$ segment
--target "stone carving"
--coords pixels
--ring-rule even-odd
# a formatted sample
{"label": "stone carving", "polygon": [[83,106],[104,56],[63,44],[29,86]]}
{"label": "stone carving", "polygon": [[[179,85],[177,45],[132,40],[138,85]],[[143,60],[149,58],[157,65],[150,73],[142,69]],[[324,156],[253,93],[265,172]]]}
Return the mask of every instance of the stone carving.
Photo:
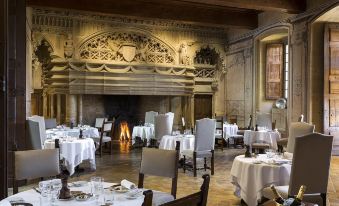
{"label": "stone carving", "polygon": [[80,48],[80,58],[82,59],[101,60],[123,62],[150,63],[170,64],[174,64],[174,59],[175,53],[170,47],[158,40],[150,37],[143,34],[132,33],[106,32],[98,35],[86,41]]}
{"label": "stone carving", "polygon": [[188,45],[186,43],[182,43],[180,46],[179,51],[179,64],[186,65],[190,65],[191,61],[191,59],[188,54]]}
{"label": "stone carving", "polygon": [[72,34],[68,34],[67,36],[67,40],[65,41],[64,48],[64,55],[66,59],[72,58],[73,56],[73,41]]}
{"label": "stone carving", "polygon": [[198,69],[194,70],[194,74],[196,77],[205,78],[214,78],[216,73],[216,69],[214,68],[196,68]]}
{"label": "stone carving", "polygon": [[208,46],[206,48],[202,48],[198,51],[197,51],[194,59],[194,63],[197,64],[201,64],[216,65],[218,63],[219,55],[213,47],[213,49]]}

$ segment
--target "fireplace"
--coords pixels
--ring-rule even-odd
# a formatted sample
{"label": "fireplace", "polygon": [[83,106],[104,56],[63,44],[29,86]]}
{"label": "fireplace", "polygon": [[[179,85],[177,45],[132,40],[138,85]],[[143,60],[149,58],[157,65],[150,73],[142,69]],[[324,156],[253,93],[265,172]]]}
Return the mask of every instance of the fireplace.
{"label": "fireplace", "polygon": [[122,121],[121,123],[120,121],[119,130],[120,136],[119,140],[122,141],[127,142],[131,141],[131,135],[128,122],[126,121]]}

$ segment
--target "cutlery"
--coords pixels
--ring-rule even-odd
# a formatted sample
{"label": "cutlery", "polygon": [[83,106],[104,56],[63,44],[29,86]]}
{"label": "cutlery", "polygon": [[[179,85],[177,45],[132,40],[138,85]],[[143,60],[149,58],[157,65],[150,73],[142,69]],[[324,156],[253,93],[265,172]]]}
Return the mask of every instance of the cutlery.
{"label": "cutlery", "polygon": [[37,193],[41,194],[41,191],[38,189],[34,187],[32,189],[36,191]]}

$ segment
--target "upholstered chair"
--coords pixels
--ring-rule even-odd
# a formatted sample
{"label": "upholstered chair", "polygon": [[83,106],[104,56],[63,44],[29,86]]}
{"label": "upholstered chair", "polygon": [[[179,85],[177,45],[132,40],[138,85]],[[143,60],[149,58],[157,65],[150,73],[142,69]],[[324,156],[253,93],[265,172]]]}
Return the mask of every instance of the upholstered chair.
{"label": "upholstered chair", "polygon": [[272,130],[272,115],[269,113],[257,113],[256,118],[256,124],[260,127],[265,127],[269,129],[270,130]]}
{"label": "upholstered chair", "polygon": [[[30,117],[27,119],[28,133],[30,141],[30,149],[40,149],[44,148],[44,143],[46,139],[46,130],[44,117],[33,115],[35,116]],[[39,144],[40,141],[40,146]]]}
{"label": "upholstered chair", "polygon": [[172,131],[173,121],[171,116],[169,115],[164,114],[160,114],[160,115],[155,116],[155,129],[154,127],[155,133],[155,138],[156,142],[160,142],[162,137],[166,135],[171,135]]}
{"label": "upholstered chair", "polygon": [[[300,136],[295,138],[295,144],[293,153],[292,166],[289,185],[283,186],[276,186],[276,188],[283,198],[297,195],[300,186],[305,184],[306,188],[306,194],[304,198],[306,202],[310,202],[310,198],[315,195],[320,195],[322,197],[323,205],[326,205],[326,198],[330,166],[332,146],[333,140],[333,136],[330,136],[317,133],[312,133],[304,136]],[[272,199],[274,197],[270,188],[268,187],[263,190],[263,195],[265,198]]]}
{"label": "upholstered chair", "polygon": [[[184,150],[183,149],[182,154],[184,158],[184,164],[183,168],[185,173],[186,167],[186,158],[192,158],[193,160],[193,173],[195,178],[197,174],[197,158],[203,158],[204,160],[204,169],[211,169],[211,175],[214,175],[214,154],[215,138],[216,120],[214,119],[204,118],[205,119],[197,120],[196,123],[196,130],[194,150]],[[211,167],[207,167],[207,158],[211,158]]]}
{"label": "upholstered chair", "polygon": [[48,129],[56,128],[57,127],[57,123],[55,118],[50,118],[52,119],[47,119],[43,120],[45,121],[45,128]]}
{"label": "upholstered chair", "polygon": [[18,187],[16,183],[17,181],[21,180],[34,179],[38,178],[45,177],[55,176],[60,174],[59,161],[59,149],[45,149],[43,150],[37,150],[15,151],[14,154],[14,188],[13,186],[14,193],[18,193]]}
{"label": "upholstered chair", "polygon": [[203,180],[203,184],[201,186],[200,191],[184,197],[172,201],[164,204],[160,206],[205,206],[207,205],[207,201],[209,188],[210,176],[207,174],[206,174],[202,176]]}
{"label": "upholstered chair", "polygon": [[149,111],[145,113],[145,124],[153,124],[154,126],[155,121],[155,119],[154,121],[156,115],[158,115],[158,112],[153,111]]}
{"label": "upholstered chair", "polygon": [[96,118],[95,123],[95,128],[99,128],[97,129],[101,130],[104,122],[108,120],[107,118]]}
{"label": "upholstered chair", "polygon": [[157,206],[170,201],[174,200],[176,197],[177,188],[178,170],[179,152],[180,144],[178,141],[176,145],[176,150],[165,150],[153,148],[143,148],[142,155],[140,170],[139,175],[138,187],[143,189],[144,185],[144,180],[145,176],[154,176],[172,178],[172,186],[171,193],[160,192],[156,191],[153,192],[153,206]]}
{"label": "upholstered chair", "polygon": [[165,113],[165,115],[169,115],[171,119],[170,121],[171,121],[172,126],[173,128],[174,118],[175,114],[172,112],[169,112]]}
{"label": "upholstered chair", "polygon": [[100,133],[100,137],[92,137],[94,141],[99,148],[99,154],[101,158],[103,151],[103,145],[109,143],[110,143],[110,153],[111,155],[112,148],[112,144],[111,144],[114,127],[114,122],[112,121],[104,121],[102,125],[101,131]]}
{"label": "upholstered chair", "polygon": [[304,122],[293,122],[290,124],[289,131],[289,135],[287,145],[286,152],[293,153],[294,150],[295,140],[296,137],[301,136],[308,134],[315,132],[314,131],[315,126]]}

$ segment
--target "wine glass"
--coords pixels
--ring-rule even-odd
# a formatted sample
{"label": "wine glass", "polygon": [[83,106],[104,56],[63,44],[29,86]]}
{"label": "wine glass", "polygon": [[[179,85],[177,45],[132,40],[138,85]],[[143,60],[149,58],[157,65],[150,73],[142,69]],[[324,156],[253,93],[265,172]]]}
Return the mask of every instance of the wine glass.
{"label": "wine glass", "polygon": [[91,177],[91,192],[93,196],[94,196],[97,201],[99,200],[99,196],[103,193],[103,186],[102,181],[103,183],[103,178],[99,177]]}

